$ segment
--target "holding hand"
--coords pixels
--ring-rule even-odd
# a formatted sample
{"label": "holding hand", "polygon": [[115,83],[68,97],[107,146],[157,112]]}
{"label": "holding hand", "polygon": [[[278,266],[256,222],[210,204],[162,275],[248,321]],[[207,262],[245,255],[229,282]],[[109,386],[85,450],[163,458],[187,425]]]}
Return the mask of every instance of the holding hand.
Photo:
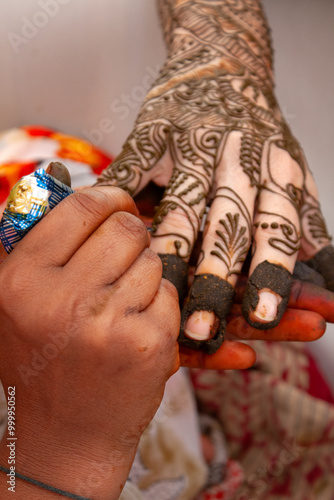
{"label": "holding hand", "polygon": [[[16,471],[62,489],[80,494],[93,498],[117,498],[126,479],[141,435],[159,406],[167,379],[179,366],[177,338],[180,319],[177,292],[169,282],[161,279],[161,260],[148,248],[150,239],[144,224],[138,219],[135,204],[128,194],[116,188],[86,190],[68,197],[30,231],[0,266],[0,377],[6,392],[8,386],[16,386],[16,432],[20,447],[16,461]],[[19,480],[16,489],[25,498],[43,498],[44,492]],[[89,486],[86,477],[103,467],[101,481]],[[6,441],[0,447],[0,465],[7,463]],[[0,473],[1,491],[6,491],[5,475]],[[45,366],[37,365],[37,356],[47,360]]]}

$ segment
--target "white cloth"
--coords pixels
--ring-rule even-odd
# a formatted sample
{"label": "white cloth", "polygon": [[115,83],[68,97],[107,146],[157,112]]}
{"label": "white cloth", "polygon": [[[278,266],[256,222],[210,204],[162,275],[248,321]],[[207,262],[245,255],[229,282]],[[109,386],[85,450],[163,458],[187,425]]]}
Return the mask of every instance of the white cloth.
{"label": "white cloth", "polygon": [[159,409],[151,423],[142,436],[136,457],[131,470],[129,478],[133,485],[136,485],[145,500],[193,500],[206,484],[208,473],[207,467],[202,454],[200,439],[200,428],[197,409],[192,388],[188,379],[187,370],[181,368],[178,372],[171,377],[166,385],[165,394]]}

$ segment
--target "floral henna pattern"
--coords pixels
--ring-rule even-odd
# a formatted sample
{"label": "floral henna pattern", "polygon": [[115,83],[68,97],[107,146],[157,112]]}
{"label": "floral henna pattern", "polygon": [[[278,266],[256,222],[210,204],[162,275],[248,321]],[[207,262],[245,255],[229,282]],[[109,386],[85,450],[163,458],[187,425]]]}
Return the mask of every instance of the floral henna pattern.
{"label": "floral henna pattern", "polygon": [[226,213],[225,217],[219,221],[221,228],[216,230],[216,240],[214,243],[214,247],[209,254],[217,257],[226,265],[226,274],[223,278],[228,279],[232,274],[240,275],[241,267],[247,256],[251,234],[251,227],[252,223],[250,214],[245,204],[237,193],[233,190],[226,187],[222,187],[217,190],[215,197],[223,199],[231,204],[235,211]]}

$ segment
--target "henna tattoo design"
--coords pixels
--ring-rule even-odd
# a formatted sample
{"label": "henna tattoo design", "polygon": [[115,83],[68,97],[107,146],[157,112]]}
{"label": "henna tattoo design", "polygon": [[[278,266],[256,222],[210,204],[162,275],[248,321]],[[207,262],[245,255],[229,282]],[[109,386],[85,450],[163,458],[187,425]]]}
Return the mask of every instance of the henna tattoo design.
{"label": "henna tattoo design", "polygon": [[246,226],[240,226],[239,221],[240,214],[237,213],[233,215],[230,212],[226,214],[226,219],[220,219],[219,222],[225,229],[225,233],[217,229],[216,232],[221,241],[215,242],[215,246],[219,249],[210,252],[211,255],[215,255],[225,263],[230,270],[227,274],[228,277],[232,274],[238,274],[241,272],[234,269],[234,266],[239,263],[243,263],[247,254],[248,240],[244,235],[246,231]]}
{"label": "henna tattoo design", "polygon": [[[138,116],[135,129],[126,143],[121,154],[103,174],[98,183],[113,183],[134,194],[143,187],[149,179],[147,175],[168,149],[175,169],[153,223],[154,237],[175,236],[174,247],[175,254],[188,260],[192,245],[197,236],[202,213],[213,184],[215,170],[220,163],[229,134],[236,132],[241,133],[239,162],[254,189],[276,192],[288,199],[298,211],[303,203],[303,191],[306,186],[297,186],[290,182],[285,185],[280,184],[271,168],[269,154],[271,147],[267,147],[266,176],[261,165],[265,144],[273,144],[287,152],[305,174],[306,166],[300,146],[291,133],[281,114],[272,91],[273,87],[270,35],[259,0],[159,0],[159,4],[169,55],[154,86],[150,92]],[[312,199],[312,208],[304,209],[302,217],[306,214],[309,238],[324,241],[328,237],[319,212]],[[191,232],[191,238],[172,231],[163,233],[159,229],[163,220],[174,210],[180,210],[186,218]],[[279,222],[286,244],[274,238],[269,242],[273,247],[291,255],[296,251],[299,238],[291,224]],[[318,213],[311,215],[312,210]]]}
{"label": "henna tattoo design", "polygon": [[246,258],[250,242],[251,230],[251,217],[247,208],[239,195],[233,190],[227,187],[217,188],[215,198],[221,198],[229,201],[229,203],[234,205],[237,212],[234,213],[228,212],[225,218],[218,220],[223,230],[217,229],[216,232],[218,239],[214,242],[215,249],[211,250],[210,254],[218,257],[226,266],[226,274],[223,279],[226,279],[233,274],[240,274],[241,267]]}
{"label": "henna tattoo design", "polygon": [[307,189],[304,189],[303,198],[303,203],[300,212],[300,216],[303,226],[303,239],[312,247],[318,250],[325,245],[329,245],[332,239],[328,233],[325,221],[320,209],[320,205],[317,199],[310,195]]}
{"label": "henna tattoo design", "polygon": [[[299,251],[301,236],[297,230],[296,226],[289,220],[287,218],[275,213],[262,211],[258,211],[259,219],[254,225],[255,228],[265,230],[269,228],[278,235],[269,237],[268,240],[269,245],[276,249],[277,249],[290,256]],[[261,222],[263,214],[267,216],[266,221]]]}
{"label": "henna tattoo design", "polygon": [[248,68],[255,78],[266,82],[267,86],[272,87],[272,55],[270,36],[266,20],[260,5],[258,1],[246,2],[201,0],[195,1],[159,0],[160,11],[165,28],[164,32],[169,51],[167,63],[163,68],[161,74],[161,82],[169,79],[171,74],[188,72],[202,65],[213,63],[216,59],[224,57],[239,61]]}
{"label": "henna tattoo design", "polygon": [[[252,217],[238,194],[227,186],[216,186],[216,174],[223,161],[230,136],[237,142],[239,166],[255,197],[267,191],[286,207],[284,214],[260,212],[260,221],[255,226],[258,231],[270,230],[269,246],[285,255],[294,256],[300,247],[302,237],[315,251],[330,241],[317,200],[309,194],[306,184],[308,169],[303,153],[282,115],[273,92],[272,55],[270,33],[259,0],[158,0],[161,18],[168,50],[168,57],[144,102],[136,121],[134,130],[126,142],[120,155],[102,174],[97,184],[115,184],[135,195],[151,180],[167,186],[162,200],[156,211],[152,226],[152,237],[168,242],[165,250],[188,262],[197,237],[205,207],[218,197],[227,197],[231,202],[226,214],[221,217],[210,254],[226,265],[226,278],[239,273],[251,242]],[[273,165],[272,154],[275,148],[287,157],[286,180]],[[303,233],[286,216],[290,209],[299,216]],[[163,176],[164,157],[168,159]],[[182,221],[182,227],[177,226],[176,220]],[[205,259],[203,250],[200,258]]]}
{"label": "henna tattoo design", "polygon": [[[174,169],[169,185],[165,191],[163,199],[156,211],[152,226],[152,236],[157,237],[174,236],[174,245],[176,256],[188,259],[191,253],[193,242],[196,239],[200,223],[200,217],[196,209],[197,205],[201,207],[200,214],[204,212],[206,195],[203,184],[205,184],[194,174],[184,172]],[[187,221],[192,237],[191,239],[183,233],[169,232],[158,232],[159,226],[165,218],[171,211],[181,211],[184,216],[184,220]],[[186,196],[187,202],[183,201]]]}
{"label": "henna tattoo design", "polygon": [[242,137],[241,143],[240,158],[240,162],[245,173],[249,176],[252,186],[259,186],[260,182],[260,165],[262,154],[263,145],[263,141],[255,136],[254,134],[249,133],[245,133]]}

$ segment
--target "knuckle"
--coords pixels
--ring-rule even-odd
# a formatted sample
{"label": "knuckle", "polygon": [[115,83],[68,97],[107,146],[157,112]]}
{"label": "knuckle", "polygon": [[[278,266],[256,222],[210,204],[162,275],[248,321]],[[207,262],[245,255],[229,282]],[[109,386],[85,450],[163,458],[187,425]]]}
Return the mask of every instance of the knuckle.
{"label": "knuckle", "polygon": [[144,248],[146,249],[142,252],[142,256],[148,261],[148,264],[150,268],[150,272],[154,272],[158,273],[162,276],[162,264],[161,260],[157,254],[149,248]]}
{"label": "knuckle", "polygon": [[131,198],[130,194],[121,188],[116,186],[103,186],[105,187],[96,188],[95,186],[94,190],[98,189],[101,192],[105,195],[106,191],[108,194],[108,198],[109,200],[112,195],[112,198],[116,200],[119,205],[122,206],[122,204],[128,204],[132,206],[136,205],[135,204],[132,197]]}
{"label": "knuckle", "polygon": [[13,269],[12,266],[5,266],[1,269],[0,278],[0,284],[1,296],[3,299],[7,298],[7,301],[10,301],[14,298],[21,300],[24,296],[28,295],[29,286],[31,281],[31,274],[30,276],[31,266],[26,266],[19,265]]}
{"label": "knuckle", "polygon": [[133,241],[143,240],[149,242],[149,237],[148,232],[144,223],[137,217],[129,213],[120,211],[113,214],[112,217],[117,224],[119,231],[128,238]]}
{"label": "knuckle", "polygon": [[71,204],[73,209],[85,218],[90,218],[94,220],[99,220],[103,217],[104,213],[104,206],[106,202],[106,195],[99,190],[88,189],[88,190],[79,191],[68,197],[68,203]]}
{"label": "knuckle", "polygon": [[95,187],[86,189],[76,192],[67,198],[67,202],[72,205],[73,209],[86,219],[89,218],[95,221],[99,221],[105,218],[113,212],[120,209],[123,210],[130,208],[135,204],[129,194],[117,187],[106,186],[104,187]]}
{"label": "knuckle", "polygon": [[176,288],[172,282],[168,280],[163,278],[161,281],[161,286],[164,291],[171,297],[171,299],[175,300],[175,302],[178,310],[179,308],[179,298],[178,293]]}

